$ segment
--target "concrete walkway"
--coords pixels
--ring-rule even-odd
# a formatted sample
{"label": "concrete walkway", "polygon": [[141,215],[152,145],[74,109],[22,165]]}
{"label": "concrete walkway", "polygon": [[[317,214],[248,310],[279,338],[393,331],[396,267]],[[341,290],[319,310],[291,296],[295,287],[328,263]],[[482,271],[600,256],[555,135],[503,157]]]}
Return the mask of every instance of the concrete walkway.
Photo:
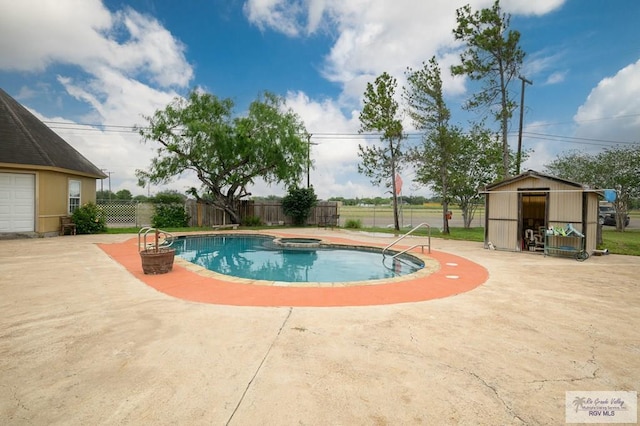
{"label": "concrete walkway", "polygon": [[[125,242],[132,235],[101,235],[0,241],[0,424],[58,424],[63,425],[126,424],[253,425],[564,424],[566,390],[640,390],[640,257],[616,256],[593,257],[584,262],[527,253],[510,253],[484,250],[479,243],[432,240],[434,249],[455,254],[484,266],[490,273],[486,283],[468,292],[451,297],[412,303],[359,307],[301,308],[240,307],[199,303],[173,298],[149,287],[108,256],[96,243]],[[388,238],[337,230],[305,229],[305,234],[341,236],[372,243],[389,242]]]}

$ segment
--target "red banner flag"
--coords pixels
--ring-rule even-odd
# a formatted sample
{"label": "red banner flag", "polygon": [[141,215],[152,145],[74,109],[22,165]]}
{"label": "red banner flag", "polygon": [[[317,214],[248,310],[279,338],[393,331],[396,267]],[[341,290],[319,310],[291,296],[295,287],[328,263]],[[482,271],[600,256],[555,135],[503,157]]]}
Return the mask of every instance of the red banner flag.
{"label": "red banner flag", "polygon": [[400,195],[402,188],[403,182],[399,174],[396,174],[395,178],[395,182],[396,188],[395,188],[397,196],[398,195]]}

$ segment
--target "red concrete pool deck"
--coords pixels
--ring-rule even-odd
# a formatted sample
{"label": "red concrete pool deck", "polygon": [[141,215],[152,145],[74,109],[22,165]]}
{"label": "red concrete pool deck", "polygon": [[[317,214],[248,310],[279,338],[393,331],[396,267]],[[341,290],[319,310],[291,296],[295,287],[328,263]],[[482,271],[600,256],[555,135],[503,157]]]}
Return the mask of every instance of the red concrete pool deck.
{"label": "red concrete pool deck", "polygon": [[[305,286],[279,286],[237,279],[218,274],[214,277],[199,273],[184,266],[185,261],[177,261],[170,273],[158,275],[147,275],[143,273],[138,247],[138,239],[134,238],[121,243],[99,244],[100,248],[142,282],[162,293],[181,299],[196,302],[212,304],[240,306],[289,307],[325,307],[382,305],[423,301],[447,297],[470,291],[487,281],[489,275],[487,269],[480,265],[462,257],[449,253],[432,250],[430,254],[423,255],[437,262],[438,267],[430,274],[416,274],[417,278],[404,277],[400,280],[394,279],[371,285]],[[361,244],[345,238],[335,237],[327,237],[323,240],[339,244],[381,246],[374,243]],[[295,237],[296,235],[279,232],[270,232],[267,234],[282,237]],[[415,249],[412,253],[419,254],[421,249]]]}

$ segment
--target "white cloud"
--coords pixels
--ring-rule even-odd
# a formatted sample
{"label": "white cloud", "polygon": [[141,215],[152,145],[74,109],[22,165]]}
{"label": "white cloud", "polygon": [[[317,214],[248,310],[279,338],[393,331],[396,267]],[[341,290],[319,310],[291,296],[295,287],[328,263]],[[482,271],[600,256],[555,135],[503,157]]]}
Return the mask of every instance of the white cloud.
{"label": "white cloud", "polygon": [[193,76],[193,70],[186,60],[184,55],[185,47],[181,42],[173,37],[169,31],[162,27],[156,19],[141,14],[131,9],[127,9],[116,14],[117,20],[125,26],[130,36],[126,43],[120,44],[111,44],[113,56],[109,61],[110,66],[117,66],[125,71],[141,74],[141,71],[150,73],[153,82],[163,87],[175,86],[184,87],[188,85]]}
{"label": "white cloud", "polygon": [[[435,55],[441,63],[445,93],[455,95],[463,93],[465,78],[451,78],[448,68],[459,60],[455,50],[457,45],[453,39],[452,30],[456,24],[455,10],[469,3],[474,10],[493,5],[493,0],[446,0],[417,2],[413,0],[355,0],[351,1],[335,0],[248,0],[245,4],[245,13],[249,21],[264,30],[271,29],[293,37],[314,33],[319,28],[325,29],[335,40],[325,59],[322,71],[324,77],[331,81],[341,84],[343,88],[341,102],[355,105],[361,97],[367,83],[385,71],[396,77],[401,88],[404,78],[406,67],[421,68],[421,63]],[[505,12],[511,13],[540,15],[560,7],[566,0],[549,0],[533,2],[525,0],[503,1],[502,6]]]}
{"label": "white cloud", "polygon": [[[327,99],[320,101],[312,100],[305,94],[301,92],[289,92],[286,98],[287,105],[297,112],[305,123],[307,129],[312,135],[311,158],[315,164],[310,173],[310,181],[319,197],[323,199],[333,196],[358,197],[370,197],[379,196],[387,190],[382,187],[376,187],[371,184],[369,178],[358,173],[358,165],[361,161],[358,152],[358,145],[369,145],[379,143],[378,138],[357,134],[360,127],[359,111],[355,110],[346,115],[337,100]],[[414,195],[430,195],[426,188],[413,188],[408,177],[406,181],[406,193]],[[281,188],[275,193],[274,188],[270,188],[272,192],[267,193],[283,194],[285,190]],[[407,170],[402,176],[410,176],[411,172]]]}
{"label": "white cloud", "polygon": [[529,158],[522,162],[521,171],[530,169],[541,172],[544,171],[544,166],[554,160],[560,152],[559,146],[563,146],[557,141],[543,135],[548,134],[561,134],[562,130],[557,128],[551,123],[543,121],[535,121],[524,125],[522,145],[523,152],[529,152]]}
{"label": "white cloud", "polygon": [[331,13],[337,33],[336,41],[325,59],[324,75],[330,80],[346,84],[355,78],[364,75],[376,76],[385,71],[399,78],[404,72],[407,66],[415,68],[430,57],[453,47],[454,43],[451,31],[455,24],[455,6],[449,2],[417,2],[410,0],[397,0],[392,3],[383,1],[331,2]]}
{"label": "white cloud", "polygon": [[326,7],[326,0],[308,0],[308,16],[307,33],[310,34],[315,33],[319,27],[322,27],[322,19],[324,15]]}
{"label": "white cloud", "polygon": [[522,71],[522,75],[526,76],[529,80],[533,80],[538,82],[542,81],[541,86],[558,84],[565,81],[569,72],[565,67],[565,59],[568,55],[568,52],[562,51],[551,52],[550,49],[545,49],[532,53],[526,56]]}
{"label": "white cloud", "polygon": [[574,119],[578,126],[575,136],[580,137],[610,141],[633,142],[640,143],[640,99],[640,60],[621,69],[613,76],[602,79],[599,83],[591,92],[584,103],[578,109]]}
{"label": "white cloud", "polygon": [[289,36],[297,36],[301,31],[302,27],[299,23],[302,6],[301,1],[275,0],[253,0],[245,3],[244,8],[244,12],[249,20],[255,24],[262,30],[269,29],[273,29]]}
{"label": "white cloud", "polygon": [[[447,63],[445,70],[458,58],[448,53],[455,45],[452,35],[452,29],[455,25],[455,9],[467,3],[462,1],[417,2],[413,0],[400,0],[390,1],[368,0],[347,1],[337,0],[316,0],[304,2],[297,0],[248,0],[245,5],[245,12],[249,21],[263,29],[269,28],[290,36],[300,36],[313,33],[320,27],[331,33],[335,41],[325,58],[322,74],[329,80],[344,86],[343,100],[359,99],[367,82],[385,71],[393,75],[400,81],[407,66],[414,68],[420,67],[422,62],[435,55]],[[462,79],[455,80],[444,71],[445,88],[460,92]],[[475,1],[480,5],[486,5],[488,1]]]}
{"label": "white cloud", "polygon": [[311,183],[320,198],[327,198],[331,196],[353,194],[352,189],[359,184],[363,192],[372,192],[366,188],[368,180],[358,175],[356,166],[359,162],[358,151],[358,143],[364,143],[365,137],[357,135],[360,124],[357,112],[352,113],[349,117],[345,115],[336,101],[329,99],[318,101],[312,100],[305,94],[301,92],[289,92],[286,98],[287,106],[292,108],[303,120],[307,129],[312,135],[311,158],[314,164],[314,168],[311,172]]}
{"label": "white cloud", "polygon": [[[458,60],[451,32],[455,25],[455,9],[469,3],[475,9],[490,6],[494,0],[417,1],[413,0],[249,0],[243,5],[246,17],[263,31],[275,30],[293,38],[326,32],[335,41],[324,57],[322,72],[326,78],[341,85],[343,91],[337,99],[311,99],[302,92],[287,93],[287,104],[300,114],[319,145],[312,145],[312,157],[317,168],[311,171],[311,181],[322,198],[333,195],[356,196],[379,195],[383,189],[372,187],[367,178],[357,173],[357,146],[364,139],[352,135],[359,129],[358,111],[365,85],[385,70],[398,78],[398,97],[404,82],[404,72],[407,66],[417,69],[434,54],[438,57],[443,71],[445,93],[455,96],[465,93],[465,78],[450,78],[447,69]],[[70,65],[83,72],[79,75],[61,74],[57,80],[72,97],[91,106],[91,112],[82,118],[83,122],[127,125],[144,124],[141,116],[163,107],[177,94],[171,89],[189,86],[194,76],[192,68],[185,58],[186,47],[154,18],[128,8],[112,13],[98,0],[61,0],[54,2],[0,0],[0,14],[4,23],[0,27],[0,70],[40,72],[56,64]],[[112,171],[112,189],[136,190],[133,170],[147,167],[153,154],[153,145],[142,145],[136,133],[116,133],[98,128],[90,133],[58,130],[63,137],[98,166]],[[502,2],[505,10],[512,13],[541,14],[558,7],[563,0],[538,1],[512,0]],[[199,183],[186,174],[167,187],[182,191]],[[253,190],[255,194],[283,194],[284,190],[257,182]],[[37,87],[24,87],[20,94],[26,100],[42,89]],[[333,132],[352,136],[330,137]]]}
{"label": "white cloud", "polygon": [[[466,79],[462,77],[453,78],[448,71],[459,59],[457,50],[459,46],[453,39],[452,30],[456,25],[456,9],[469,3],[474,10],[492,6],[494,0],[449,0],[431,1],[399,0],[320,0],[304,2],[297,0],[248,0],[245,7],[249,21],[263,29],[270,28],[292,37],[299,37],[319,31],[327,31],[335,41],[326,55],[321,71],[325,78],[342,86],[342,92],[337,100],[314,101],[301,94],[289,98],[289,102],[304,119],[309,129],[350,129],[355,133],[359,127],[357,117],[366,85],[383,72],[388,72],[399,81],[396,93],[398,100],[405,84],[405,71],[409,66],[415,70],[422,68],[422,63],[435,55],[440,63],[445,95],[456,98],[465,94]],[[379,195],[382,188],[372,188],[367,179],[357,175],[357,141],[335,140],[313,148],[317,166],[316,176],[321,180],[321,187],[336,194],[365,194],[372,190]],[[501,4],[505,12],[515,14],[542,15],[560,7],[566,0],[503,0]],[[545,78],[548,84],[560,82],[568,72],[557,68],[557,55],[542,52],[527,63],[532,75]],[[539,169],[549,156],[543,143],[528,162]],[[357,176],[357,182],[351,181],[346,176]],[[288,4],[292,13],[284,14]],[[349,116],[344,116],[339,111],[348,111]]]}
{"label": "white cloud", "polygon": [[[104,68],[97,71],[95,78],[89,80],[75,81],[69,78],[58,78],[69,94],[79,100],[91,104],[93,108],[87,116],[83,117],[82,122],[93,123],[118,123],[118,127],[97,128],[91,132],[78,132],[66,130],[56,130],[62,137],[99,167],[111,171],[112,190],[128,189],[135,194],[146,194],[146,190],[138,187],[135,173],[136,169],[147,169],[157,146],[152,142],[142,143],[141,137],[133,130],[134,126],[143,126],[148,124],[142,115],[151,115],[155,110],[165,107],[174,97],[179,96],[174,92],[165,92],[156,90],[134,79],[128,78],[111,69]],[[162,188],[177,190],[181,192],[192,186],[199,186],[197,180],[193,179],[178,178]]]}
{"label": "white cloud", "polygon": [[[112,13],[99,0],[60,0],[53,2],[26,0],[15,2],[0,0],[0,13],[3,23],[0,27],[0,69],[11,71],[15,70],[40,73],[55,65],[73,66],[74,75],[58,75],[57,80],[69,96],[91,107],[78,122],[93,123],[98,127],[54,124],[55,131],[97,166],[111,172],[112,190],[128,189],[135,193],[147,192],[137,186],[134,170],[147,168],[155,148],[152,144],[143,145],[138,134],[132,130],[133,126],[147,124],[141,115],[149,115],[166,104],[178,94],[170,87],[186,87],[193,78],[193,69],[184,56],[185,48],[181,42],[173,37],[155,18],[143,15],[129,8]],[[37,83],[31,87],[23,85],[17,97],[26,103],[39,96],[54,97],[50,86]],[[194,185],[193,178],[179,178],[167,187],[181,191]],[[73,124],[68,118],[44,116],[34,111],[37,116],[44,121]],[[99,124],[115,124],[132,127],[104,128]],[[59,93],[54,98],[60,100]]]}
{"label": "white cloud", "polygon": [[[567,1],[565,0],[538,0],[534,1],[526,0],[501,0],[501,7],[510,14],[531,15],[543,15],[559,8]],[[490,7],[486,5],[482,7]]]}
{"label": "white cloud", "polygon": [[524,163],[524,168],[532,168],[538,170],[565,152],[577,150],[587,153],[596,153],[608,146],[612,146],[619,142],[621,146],[629,146],[629,143],[640,143],[640,96],[640,59],[638,61],[621,69],[613,76],[602,79],[591,91],[584,103],[578,108],[574,118],[575,128],[570,130],[547,123],[531,123],[523,130],[530,136],[523,139],[523,147],[535,150],[531,158]]}
{"label": "white cloud", "polygon": [[[134,80],[128,80],[116,74],[103,79],[90,82],[77,83],[69,79],[61,79],[61,83],[71,96],[91,104],[95,108],[80,121],[87,123],[96,123],[96,125],[79,125],[72,121],[62,117],[47,117],[32,111],[40,120],[50,123],[55,132],[98,167],[111,173],[111,182],[106,181],[102,182],[106,190],[109,184],[114,192],[126,188],[135,194],[146,194],[147,190],[137,186],[135,169],[146,169],[150,163],[156,147],[153,143],[142,144],[141,138],[134,130],[134,125],[146,125],[140,114],[151,114],[158,108],[164,107],[172,98],[171,94],[154,91]],[[175,189],[183,192],[187,188],[197,184],[178,179],[166,186],[167,189]],[[110,126],[102,127],[99,123],[119,123],[118,127]],[[114,90],[114,86],[119,86],[124,91]]]}
{"label": "white cloud", "polygon": [[90,74],[94,73],[97,68],[108,67],[128,75],[148,78],[154,83],[164,87],[175,86],[186,87],[193,76],[193,70],[184,57],[184,46],[177,40],[152,17],[141,15],[130,8],[113,14],[98,0],[59,0],[55,2],[45,2],[34,0],[24,0],[17,2],[2,0],[0,4],[0,14],[2,21],[0,28],[0,69],[34,72],[41,72],[53,64],[73,65]]}
{"label": "white cloud", "polygon": [[57,61],[63,61],[67,63],[77,63],[94,59],[98,56],[97,52],[106,48],[108,41],[104,34],[113,26],[112,16],[99,0],[76,1],[66,0],[45,2],[34,0],[25,0],[18,2],[3,0],[0,4],[0,14],[2,21],[0,28],[0,49],[3,53],[0,57],[0,68],[9,70],[42,71],[50,64]]}
{"label": "white cloud", "polygon": [[568,71],[557,71],[549,75],[544,83],[544,85],[549,85],[558,84],[564,82],[568,73]]}

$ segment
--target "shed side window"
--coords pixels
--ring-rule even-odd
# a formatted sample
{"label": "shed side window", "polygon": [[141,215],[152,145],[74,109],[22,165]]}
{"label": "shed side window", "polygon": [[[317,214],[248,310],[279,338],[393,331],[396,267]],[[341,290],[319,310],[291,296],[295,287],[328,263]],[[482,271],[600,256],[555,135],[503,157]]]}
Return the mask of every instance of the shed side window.
{"label": "shed side window", "polygon": [[69,180],[69,193],[68,212],[71,216],[74,211],[80,207],[81,182],[76,180]]}

